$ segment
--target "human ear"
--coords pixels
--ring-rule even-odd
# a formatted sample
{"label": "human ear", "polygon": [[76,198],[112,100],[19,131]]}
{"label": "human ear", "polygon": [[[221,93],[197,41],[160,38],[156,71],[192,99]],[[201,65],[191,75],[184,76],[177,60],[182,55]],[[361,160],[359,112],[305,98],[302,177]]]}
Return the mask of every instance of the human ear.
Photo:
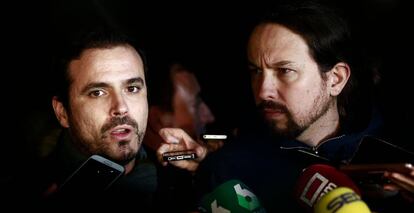
{"label": "human ear", "polygon": [[341,92],[347,83],[349,79],[351,74],[351,70],[348,64],[343,62],[338,62],[328,73],[328,85],[330,93],[330,95],[334,96],[338,96]]}
{"label": "human ear", "polygon": [[67,111],[63,105],[64,104],[60,101],[59,100],[57,96],[54,96],[52,99],[52,105],[56,116],[58,120],[62,127],[69,128],[70,125],[69,124]]}

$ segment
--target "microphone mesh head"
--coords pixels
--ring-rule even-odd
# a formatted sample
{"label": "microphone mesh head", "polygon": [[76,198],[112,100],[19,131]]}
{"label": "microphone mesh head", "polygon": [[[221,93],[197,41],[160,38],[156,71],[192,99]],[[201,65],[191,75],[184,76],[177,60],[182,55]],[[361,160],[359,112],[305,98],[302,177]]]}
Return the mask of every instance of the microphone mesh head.
{"label": "microphone mesh head", "polygon": [[253,212],[257,213],[261,212],[265,212],[264,208],[261,205],[259,200],[256,196],[245,184],[240,181],[236,180],[230,180],[218,186],[214,191],[207,195],[202,199],[201,204],[198,209],[201,212],[232,212],[249,213]]}
{"label": "microphone mesh head", "polygon": [[355,193],[352,189],[345,187],[339,187],[329,192],[325,195],[315,204],[314,209],[314,213],[369,213],[371,212],[367,205],[361,199],[359,195]]}

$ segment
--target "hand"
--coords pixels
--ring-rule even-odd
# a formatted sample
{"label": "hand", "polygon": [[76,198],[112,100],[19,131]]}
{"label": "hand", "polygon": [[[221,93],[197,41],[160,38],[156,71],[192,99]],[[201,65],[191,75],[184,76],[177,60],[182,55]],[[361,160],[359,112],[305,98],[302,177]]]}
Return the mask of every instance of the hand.
{"label": "hand", "polygon": [[399,173],[395,172],[386,172],[385,171],[384,176],[392,181],[392,182],[393,183],[384,185],[384,189],[386,190],[395,191],[400,191],[404,198],[410,202],[414,202],[414,168],[412,168],[410,173],[406,174]]}
{"label": "hand", "polygon": [[[207,148],[204,146],[198,143],[189,136],[186,132],[181,129],[173,128],[164,128],[159,131],[160,135],[164,141],[161,145],[157,150],[157,157],[159,161],[165,166],[169,163],[179,168],[185,169],[192,172],[196,171],[200,162],[206,157],[207,153]],[[186,160],[166,162],[164,161],[162,155],[166,152],[177,151],[181,151],[183,150],[194,150],[197,156],[197,158],[193,160]]]}
{"label": "hand", "polygon": [[208,150],[208,152],[214,152],[218,150],[224,145],[224,141],[222,140],[207,140],[206,139],[205,144]]}

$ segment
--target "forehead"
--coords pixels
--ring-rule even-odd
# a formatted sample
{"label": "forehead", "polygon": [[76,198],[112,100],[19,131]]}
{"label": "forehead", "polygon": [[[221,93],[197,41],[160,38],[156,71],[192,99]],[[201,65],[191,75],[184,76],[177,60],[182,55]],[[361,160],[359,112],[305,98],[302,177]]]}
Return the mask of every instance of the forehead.
{"label": "forehead", "polygon": [[292,31],[286,27],[282,25],[273,23],[265,23],[256,27],[252,33],[249,40],[248,46],[248,50],[249,58],[256,58],[260,56],[264,55],[268,57],[274,56],[275,53],[280,54],[288,55],[293,55],[302,54],[306,55],[310,52],[307,44],[305,40],[298,34]]}
{"label": "forehead", "polygon": [[83,51],[80,57],[70,62],[69,67],[69,73],[73,84],[75,82],[106,81],[116,80],[117,78],[134,77],[142,77],[144,80],[144,69],[142,60],[138,53],[131,46],[117,46],[110,48],[94,48]]}

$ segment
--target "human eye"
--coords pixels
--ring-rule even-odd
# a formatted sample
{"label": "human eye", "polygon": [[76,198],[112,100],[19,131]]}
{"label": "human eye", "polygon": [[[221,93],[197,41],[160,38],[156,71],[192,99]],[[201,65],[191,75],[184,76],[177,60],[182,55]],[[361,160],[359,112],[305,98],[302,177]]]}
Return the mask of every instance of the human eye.
{"label": "human eye", "polygon": [[281,78],[294,79],[296,75],[297,77],[298,72],[294,69],[288,68],[281,67],[283,68],[278,68],[277,71],[278,76],[280,76]]}
{"label": "human eye", "polygon": [[138,93],[141,89],[141,87],[135,86],[128,86],[127,89],[128,92],[131,93]]}
{"label": "human eye", "polygon": [[249,66],[248,69],[249,70],[251,74],[257,74],[255,75],[260,74],[262,73],[262,70],[257,67]]}
{"label": "human eye", "polygon": [[280,79],[282,79],[287,82],[290,82],[296,80],[299,76],[299,72],[298,74],[297,70],[290,68],[278,68],[277,71],[277,75],[278,75]]}
{"label": "human eye", "polygon": [[92,90],[94,91],[90,91],[88,95],[89,96],[95,98],[100,97],[106,94],[103,90]]}
{"label": "human eye", "polygon": [[284,75],[288,74],[292,74],[296,71],[295,70],[288,68],[279,68],[279,72]]}

